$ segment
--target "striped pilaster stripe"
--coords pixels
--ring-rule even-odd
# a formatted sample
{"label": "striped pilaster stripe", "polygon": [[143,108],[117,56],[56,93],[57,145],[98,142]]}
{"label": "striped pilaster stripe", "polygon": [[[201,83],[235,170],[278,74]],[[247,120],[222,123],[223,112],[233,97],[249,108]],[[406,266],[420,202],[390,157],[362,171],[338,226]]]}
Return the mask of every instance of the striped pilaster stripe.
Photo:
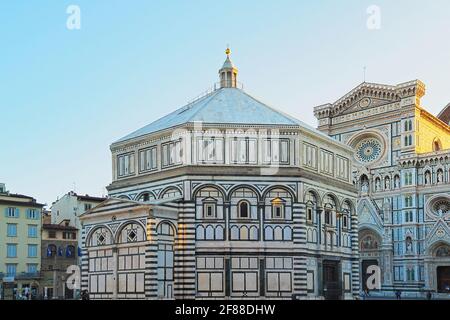
{"label": "striped pilaster stripe", "polygon": [[297,256],[299,257],[294,257],[294,262],[293,285],[293,294],[299,297],[306,297],[307,295],[307,276],[306,257],[302,256]]}
{"label": "striped pilaster stripe", "polygon": [[186,202],[180,205],[178,216],[178,231],[176,239],[176,244],[174,262],[174,295],[176,299],[194,299],[196,294],[195,279],[195,203],[191,202]]}
{"label": "striped pilaster stripe", "polygon": [[306,230],[305,226],[306,222],[306,208],[305,204],[301,203],[294,203],[293,206],[292,214],[294,226],[293,224],[293,240],[294,244],[301,245],[306,243]]}
{"label": "striped pilaster stripe", "polygon": [[81,235],[82,239],[81,246],[82,244],[81,251],[81,255],[82,253],[81,260],[81,282],[80,287],[81,285],[81,290],[89,290],[89,285],[88,281],[89,273],[89,267],[88,262],[89,264],[88,255],[88,251],[86,247],[86,229],[84,228],[82,229],[82,233]]}
{"label": "striped pilaster stripe", "polygon": [[157,269],[157,252],[158,248],[156,238],[156,223],[155,219],[147,219],[147,238],[148,242],[145,249],[145,266],[144,283],[145,299],[156,299],[158,294]]}

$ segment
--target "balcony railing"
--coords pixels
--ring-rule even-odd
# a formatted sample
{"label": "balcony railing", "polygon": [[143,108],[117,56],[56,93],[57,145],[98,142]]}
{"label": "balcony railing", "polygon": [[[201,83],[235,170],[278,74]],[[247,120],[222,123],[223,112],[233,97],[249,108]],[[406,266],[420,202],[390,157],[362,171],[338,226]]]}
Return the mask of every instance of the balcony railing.
{"label": "balcony railing", "polygon": [[5,273],[0,273],[0,279],[9,278],[13,278],[16,280],[17,280],[36,279],[41,278],[41,272],[37,271],[38,272],[25,272],[13,274]]}

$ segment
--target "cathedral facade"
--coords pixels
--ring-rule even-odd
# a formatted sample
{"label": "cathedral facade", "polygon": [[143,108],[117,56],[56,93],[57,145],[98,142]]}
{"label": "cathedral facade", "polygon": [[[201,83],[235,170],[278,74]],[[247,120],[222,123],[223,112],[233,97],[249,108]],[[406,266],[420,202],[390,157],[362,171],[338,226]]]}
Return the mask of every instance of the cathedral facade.
{"label": "cathedral facade", "polygon": [[316,107],[315,114],[319,123],[319,130],[353,148],[353,180],[358,189],[359,242],[361,279],[362,288],[367,287],[368,267],[375,265],[381,267],[381,287],[377,291],[383,295],[391,295],[400,290],[405,296],[424,297],[430,290],[438,297],[448,298],[450,293],[450,134],[449,118],[450,110],[448,106],[436,118],[422,107],[421,100],[425,93],[425,85],[417,80],[393,86],[368,83],[361,84],[336,102]]}
{"label": "cathedral facade", "polygon": [[228,51],[226,60],[219,72],[220,81],[211,92],[111,145],[113,182],[108,186],[109,199],[82,215],[83,260],[82,265],[82,289],[89,291],[92,299],[248,299],[263,298],[286,299],[353,299],[359,294],[358,217],[356,213],[357,193],[352,181],[352,148],[268,106],[244,92],[237,81],[238,71],[230,60]]}

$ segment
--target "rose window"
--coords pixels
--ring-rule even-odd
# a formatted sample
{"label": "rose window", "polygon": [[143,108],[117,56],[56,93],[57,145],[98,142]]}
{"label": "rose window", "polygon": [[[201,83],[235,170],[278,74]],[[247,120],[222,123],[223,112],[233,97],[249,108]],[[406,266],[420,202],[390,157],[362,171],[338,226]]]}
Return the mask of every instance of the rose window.
{"label": "rose window", "polygon": [[365,139],[359,142],[356,147],[356,154],[355,156],[358,161],[364,163],[369,163],[373,162],[377,160],[381,157],[382,153],[382,148],[381,143],[377,140],[373,138],[368,138],[370,139]]}
{"label": "rose window", "polygon": [[450,213],[450,201],[446,199],[440,199],[435,202],[432,207],[434,213],[440,216],[443,216],[449,213]]}

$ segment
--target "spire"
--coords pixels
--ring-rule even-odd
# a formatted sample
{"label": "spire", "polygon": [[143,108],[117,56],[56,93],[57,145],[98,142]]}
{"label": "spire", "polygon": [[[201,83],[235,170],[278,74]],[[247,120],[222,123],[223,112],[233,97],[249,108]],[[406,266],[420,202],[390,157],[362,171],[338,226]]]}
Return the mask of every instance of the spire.
{"label": "spire", "polygon": [[223,88],[236,88],[237,86],[237,75],[238,71],[237,69],[233,64],[230,58],[231,51],[229,47],[228,46],[225,52],[227,56],[227,57],[222,67],[219,71],[220,79],[220,87]]}

